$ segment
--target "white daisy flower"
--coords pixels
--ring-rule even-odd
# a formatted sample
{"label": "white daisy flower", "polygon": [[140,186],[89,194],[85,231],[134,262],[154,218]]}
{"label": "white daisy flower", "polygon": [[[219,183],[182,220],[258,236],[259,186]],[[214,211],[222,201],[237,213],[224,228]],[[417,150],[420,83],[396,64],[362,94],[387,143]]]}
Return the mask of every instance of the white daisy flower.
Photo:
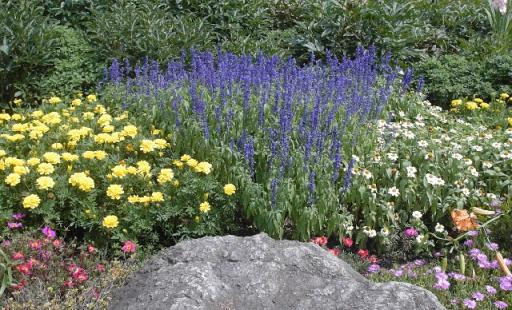
{"label": "white daisy flower", "polygon": [[428,142],[424,141],[425,140],[421,140],[419,141],[418,142],[418,146],[422,147],[424,148],[428,146]]}
{"label": "white daisy flower", "polygon": [[400,194],[400,192],[398,188],[394,187],[393,187],[388,190],[388,194],[394,197],[398,197]]}
{"label": "white daisy flower", "polygon": [[441,233],[443,233],[445,229],[443,225],[439,223],[437,223],[435,227],[435,231]]}
{"label": "white daisy flower", "polygon": [[412,213],[412,217],[414,217],[414,218],[419,220],[420,219],[422,218],[423,214],[419,211],[415,211]]}
{"label": "white daisy flower", "polygon": [[458,160],[462,160],[463,158],[463,156],[462,155],[458,153],[455,153],[450,156],[454,159]]}

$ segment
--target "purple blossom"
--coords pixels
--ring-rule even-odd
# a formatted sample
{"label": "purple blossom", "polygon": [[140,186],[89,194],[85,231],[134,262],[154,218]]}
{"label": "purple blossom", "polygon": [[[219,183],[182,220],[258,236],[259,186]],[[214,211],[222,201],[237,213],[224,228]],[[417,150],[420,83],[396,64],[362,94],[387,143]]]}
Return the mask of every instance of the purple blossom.
{"label": "purple blossom", "polygon": [[477,249],[478,248],[474,248],[470,250],[469,253],[472,259],[476,260],[478,255],[482,253],[481,250]]}
{"label": "purple blossom", "polygon": [[405,229],[404,233],[405,237],[409,238],[413,238],[417,236],[418,236],[418,234],[417,230],[413,227],[409,227]]}
{"label": "purple blossom", "polygon": [[451,277],[457,281],[461,281],[466,279],[465,275],[459,273],[451,272],[449,274],[450,278]]}
{"label": "purple blossom", "polygon": [[477,291],[472,294],[473,299],[475,299],[477,301],[483,301],[485,298],[485,294],[484,296],[481,292]]}
{"label": "purple blossom", "polygon": [[11,216],[16,220],[20,220],[23,219],[26,215],[27,214],[21,213],[16,213]]}
{"label": "purple blossom", "polygon": [[491,295],[494,295],[498,292],[497,291],[493,286],[487,285],[486,284],[486,289],[487,293]]}
{"label": "purple blossom", "polygon": [[466,308],[471,309],[475,309],[477,304],[476,303],[474,300],[470,299],[464,299],[463,304]]}
{"label": "purple blossom", "polygon": [[506,309],[508,306],[508,304],[502,301],[495,301],[494,304],[498,309]]}
{"label": "purple blossom", "polygon": [[14,222],[7,222],[7,225],[9,229],[14,229],[23,227],[23,224],[22,223]]}
{"label": "purple blossom", "polygon": [[499,280],[500,288],[505,291],[512,291],[512,276],[506,276],[504,277],[500,277]]}
{"label": "purple blossom", "polygon": [[471,247],[473,246],[473,240],[469,239],[467,241],[466,239],[464,243],[463,244],[464,246]]}
{"label": "purple blossom", "polygon": [[424,263],[426,263],[424,259],[417,259],[414,261],[414,265],[418,266],[422,266],[426,264]]}
{"label": "purple blossom", "polygon": [[487,243],[486,246],[489,250],[493,250],[494,251],[498,250],[499,247],[497,243],[493,243],[494,242],[490,243]]}
{"label": "purple blossom", "polygon": [[53,239],[56,237],[56,232],[49,227],[50,226],[46,226],[41,229],[42,233],[48,237],[48,238]]}
{"label": "purple blossom", "polygon": [[433,288],[440,290],[445,290],[449,289],[450,285],[449,281],[443,280],[438,280],[433,286]]}
{"label": "purple blossom", "polygon": [[379,271],[380,270],[380,266],[377,264],[371,264],[368,268],[368,272],[370,273],[374,273]]}
{"label": "purple blossom", "polygon": [[403,275],[403,270],[401,269],[399,269],[395,271],[394,270],[393,275],[396,277],[402,277]]}
{"label": "purple blossom", "polygon": [[471,230],[473,231],[469,231],[468,234],[469,236],[474,237],[478,236],[479,234],[480,233],[476,230]]}

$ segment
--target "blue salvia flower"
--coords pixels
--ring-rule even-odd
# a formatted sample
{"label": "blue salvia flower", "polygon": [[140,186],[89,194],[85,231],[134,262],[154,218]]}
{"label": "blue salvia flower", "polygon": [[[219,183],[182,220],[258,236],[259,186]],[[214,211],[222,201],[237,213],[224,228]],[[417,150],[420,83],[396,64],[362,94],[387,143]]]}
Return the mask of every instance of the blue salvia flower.
{"label": "blue salvia flower", "polygon": [[271,208],[274,209],[276,208],[277,189],[278,184],[277,183],[277,179],[273,178],[271,182]]}
{"label": "blue salvia flower", "polygon": [[418,79],[416,91],[417,93],[421,93],[422,89],[423,91],[424,81],[424,75],[420,75],[419,79]]}
{"label": "blue salvia flower", "polygon": [[308,192],[308,201],[307,205],[312,207],[315,201],[315,173],[314,171],[310,171],[309,175]]}

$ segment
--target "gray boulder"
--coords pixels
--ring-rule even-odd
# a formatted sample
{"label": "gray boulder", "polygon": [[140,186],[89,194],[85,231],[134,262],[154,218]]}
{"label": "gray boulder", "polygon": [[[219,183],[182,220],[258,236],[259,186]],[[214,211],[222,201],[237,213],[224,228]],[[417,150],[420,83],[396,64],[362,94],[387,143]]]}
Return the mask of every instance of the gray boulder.
{"label": "gray boulder", "polygon": [[225,236],[221,237],[208,237],[182,242],[159,253],[149,260],[142,269],[130,277],[125,285],[115,292],[110,306],[112,310],[207,309],[237,310],[268,309],[282,310],[287,309],[408,309],[444,309],[433,294],[421,288],[409,284],[396,282],[380,283],[370,282],[354,270],[346,263],[314,244],[287,240],[277,241],[264,234],[248,237]]}

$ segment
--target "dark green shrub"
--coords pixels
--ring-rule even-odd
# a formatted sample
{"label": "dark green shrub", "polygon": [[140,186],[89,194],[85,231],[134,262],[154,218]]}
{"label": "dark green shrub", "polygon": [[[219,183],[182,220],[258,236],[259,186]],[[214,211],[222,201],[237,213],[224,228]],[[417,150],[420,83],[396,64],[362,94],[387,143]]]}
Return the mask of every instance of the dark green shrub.
{"label": "dark green shrub", "polygon": [[44,96],[52,94],[60,95],[65,94],[71,95],[78,92],[86,90],[94,86],[101,73],[101,64],[97,59],[93,49],[83,37],[81,33],[75,29],[59,26],[58,29],[59,36],[58,41],[59,47],[54,54],[54,65],[52,69],[44,74],[37,82],[38,93]]}
{"label": "dark green shrub", "polygon": [[27,0],[17,0],[4,3],[0,12],[0,65],[0,101],[6,101],[11,99],[15,96],[30,98],[35,91],[38,82],[37,78],[43,73],[50,69],[54,63],[55,58],[54,54],[58,47],[58,37],[57,24],[49,18],[43,15],[43,9]]}
{"label": "dark green shrub", "polygon": [[471,98],[476,96],[481,97],[487,100],[495,96],[501,92],[510,92],[512,79],[511,69],[512,65],[512,55],[499,55],[491,56],[484,60],[480,60],[474,57],[459,55],[445,55],[438,58],[429,58],[418,63],[415,68],[418,72],[424,75],[429,100],[438,105],[447,107],[452,99],[468,97]]}

